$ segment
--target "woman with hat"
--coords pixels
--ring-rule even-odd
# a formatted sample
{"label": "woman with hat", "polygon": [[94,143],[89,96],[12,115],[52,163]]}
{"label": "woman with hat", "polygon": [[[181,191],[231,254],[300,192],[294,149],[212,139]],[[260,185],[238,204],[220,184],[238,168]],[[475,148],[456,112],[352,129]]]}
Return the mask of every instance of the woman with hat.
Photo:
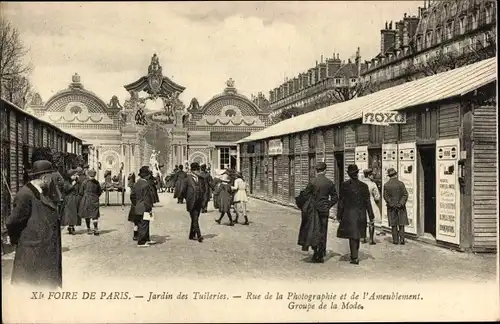
{"label": "woman with hat", "polygon": [[350,179],[342,183],[339,194],[337,217],[340,223],[338,228],[337,235],[338,238],[344,238],[349,240],[350,254],[350,262],[355,265],[359,264],[359,255],[360,239],[366,238],[367,218],[367,214],[371,223],[373,222],[374,216],[371,203],[369,190],[366,184],[359,180],[358,176],[359,170],[356,164],[348,165],[347,172]]}
{"label": "woman with hat", "polygon": [[247,191],[247,187],[246,183],[243,178],[241,172],[237,171],[236,174],[236,178],[232,187],[235,192],[233,197],[234,207],[236,215],[235,223],[238,223],[238,219],[241,214],[244,218],[246,222],[242,225],[249,225],[249,223],[246,211],[246,205],[248,201]]}
{"label": "woman with hat", "polygon": [[[80,188],[80,192],[82,196],[80,203],[78,212],[80,217],[84,219],[86,224],[87,230],[87,234],[92,235],[99,236],[98,225],[98,220],[100,217],[100,204],[99,199],[102,193],[102,189],[98,181],[95,179],[96,175],[96,171],[93,169],[87,172],[88,178],[82,183]],[[94,229],[91,229],[91,221],[92,221]]]}
{"label": "woman with hat", "polygon": [[223,217],[227,214],[228,218],[229,218],[230,222],[229,226],[234,226],[234,223],[231,214],[232,193],[232,189],[230,184],[230,177],[226,174],[221,175],[221,182],[214,192],[214,196],[218,196],[219,210],[221,214],[220,215],[219,219],[216,220],[217,223],[220,224]]}
{"label": "woman with hat", "polygon": [[62,286],[62,257],[60,219],[56,204],[49,198],[48,193],[53,185],[53,168],[52,163],[46,160],[33,161],[33,168],[30,174],[32,180],[20,189],[15,196],[12,211],[5,221],[11,244],[16,246],[16,250],[12,272],[12,284],[26,284],[31,286],[56,288]]}
{"label": "woman with hat", "polygon": [[68,233],[75,236],[75,226],[81,226],[81,220],[78,214],[78,208],[80,200],[79,190],[78,175],[76,169],[72,169],[67,172],[64,182],[63,192],[64,194],[64,198],[62,214],[62,226],[68,226]]}
{"label": "woman with hat", "polygon": [[[377,203],[381,199],[380,194],[378,188],[376,184],[373,180],[374,180],[374,174],[372,169],[370,168],[363,171],[364,177],[363,181],[368,187],[370,194],[370,200],[372,208],[374,215],[374,221],[369,223],[369,229],[370,245],[375,245],[376,243],[374,238],[375,234],[375,229],[374,222],[379,223],[381,222],[381,214]],[[367,243],[366,237],[364,240],[363,238],[363,243]]]}

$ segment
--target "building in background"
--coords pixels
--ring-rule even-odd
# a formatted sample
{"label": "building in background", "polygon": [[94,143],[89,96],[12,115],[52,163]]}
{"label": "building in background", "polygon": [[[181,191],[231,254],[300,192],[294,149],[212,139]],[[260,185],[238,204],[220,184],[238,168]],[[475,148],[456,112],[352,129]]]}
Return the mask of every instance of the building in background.
{"label": "building in background", "polygon": [[394,23],[386,23],[385,28],[381,30],[381,44],[380,53],[370,61],[366,61],[365,69],[361,72],[362,81],[375,85],[379,89],[383,89],[420,78],[473,63],[487,58],[496,56],[496,0],[445,0],[443,1],[424,1],[424,7],[419,8],[418,15],[404,15],[403,19]]}
{"label": "building in background", "polygon": [[189,116],[185,125],[188,136],[188,146],[187,159],[188,163],[197,162],[204,164],[211,164],[211,170],[229,168],[239,169],[239,152],[235,142],[270,125],[265,97],[261,94],[252,100],[243,95],[238,93],[233,80],[229,79],[223,92],[214,96],[203,105],[199,104],[195,97],[188,108]]}
{"label": "building in background", "polygon": [[270,116],[274,124],[275,123],[293,116],[325,107],[335,103],[349,100],[353,98],[364,94],[368,89],[359,83],[358,83],[360,72],[364,67],[361,62],[360,49],[358,48],[353,59],[341,60],[339,54],[334,53],[332,57],[325,60],[321,57],[320,62],[316,62],[315,66],[293,78],[289,79],[287,78],[283,84],[269,91],[269,104]]}
{"label": "building in background", "polygon": [[47,122],[54,125],[63,130],[70,132],[84,141],[83,154],[90,167],[98,171],[97,179],[103,181],[105,171],[111,171],[113,176],[118,175],[125,162],[125,150],[122,146],[123,139],[122,134],[122,128],[123,124],[121,116],[122,107],[117,97],[113,96],[108,104],[92,92],[84,88],[79,75],[75,73],[68,88],[58,92],[44,104],[39,94],[35,95],[27,110]]}

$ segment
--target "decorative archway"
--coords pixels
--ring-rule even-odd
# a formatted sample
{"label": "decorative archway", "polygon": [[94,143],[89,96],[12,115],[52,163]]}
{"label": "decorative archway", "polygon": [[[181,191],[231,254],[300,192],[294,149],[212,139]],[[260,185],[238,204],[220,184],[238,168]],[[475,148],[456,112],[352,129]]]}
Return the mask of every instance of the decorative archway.
{"label": "decorative archway", "polygon": [[192,153],[189,158],[189,163],[197,162],[201,165],[203,164],[207,164],[208,160],[208,157],[204,153],[197,151],[193,153]]}

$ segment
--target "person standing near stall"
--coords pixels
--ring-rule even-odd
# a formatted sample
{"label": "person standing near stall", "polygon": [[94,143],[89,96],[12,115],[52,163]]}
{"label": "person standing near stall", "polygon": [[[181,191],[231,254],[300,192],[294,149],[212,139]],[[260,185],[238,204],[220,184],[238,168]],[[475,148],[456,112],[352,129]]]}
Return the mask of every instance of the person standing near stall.
{"label": "person standing near stall", "polygon": [[405,226],[409,224],[406,207],[406,203],[408,199],[408,193],[404,183],[397,178],[397,171],[393,168],[389,168],[386,173],[390,178],[385,184],[383,190],[383,196],[387,206],[388,223],[392,231],[393,244],[397,245],[398,244],[405,245]]}
{"label": "person standing near stall", "polygon": [[11,279],[12,285],[26,285],[37,287],[62,288],[62,252],[60,220],[56,204],[49,197],[49,193],[54,184],[52,163],[46,160],[38,160],[33,163],[33,168],[29,175],[33,179],[20,189],[15,196],[12,213],[6,218],[6,225],[11,244],[16,247]]}
{"label": "person standing near stall", "polygon": [[[364,177],[363,181],[368,187],[370,194],[370,200],[374,216],[374,222],[369,222],[369,231],[370,245],[376,245],[375,238],[375,222],[380,223],[381,221],[381,215],[379,207],[377,203],[380,201],[380,193],[376,184],[373,180],[374,178],[373,170],[370,168],[363,171]],[[367,243],[366,237],[363,241],[363,243]]]}
{"label": "person standing near stall", "polygon": [[230,178],[225,172],[221,177],[221,182],[215,191],[215,195],[217,195],[219,204],[220,217],[216,221],[219,225],[226,214],[228,217],[230,222],[229,226],[234,226],[234,222],[232,218],[231,211],[231,206],[233,198],[232,187],[230,183]]}
{"label": "person standing near stall", "polygon": [[79,193],[79,189],[80,185],[78,182],[78,175],[76,170],[69,170],[67,173],[63,188],[64,198],[62,212],[62,226],[68,226],[68,233],[71,235],[75,235],[75,226],[81,226],[81,219],[78,214],[78,209],[81,197]]}
{"label": "person standing near stall", "polygon": [[247,189],[247,185],[243,178],[242,174],[238,171],[236,174],[236,178],[232,187],[235,192],[233,197],[234,203],[234,207],[236,214],[235,223],[238,224],[239,216],[243,216],[245,220],[244,225],[249,225],[249,221],[247,215],[246,207],[248,200]]}
{"label": "person standing near stall", "polygon": [[355,265],[359,264],[359,255],[360,239],[366,238],[367,218],[367,214],[370,222],[373,222],[374,216],[372,208],[368,186],[358,178],[359,170],[356,164],[348,165],[347,172],[350,179],[342,183],[339,194],[337,218],[340,223],[337,232],[337,238],[349,239],[350,255],[350,263]]}
{"label": "person standing near stall", "polygon": [[[100,217],[100,203],[99,199],[103,191],[101,187],[99,182],[95,179],[96,175],[96,171],[93,169],[87,172],[88,178],[82,184],[80,188],[80,193],[82,197],[80,203],[78,211],[81,218],[85,219],[87,230],[87,234],[92,235],[98,236],[99,234],[98,221]],[[91,228],[91,221],[93,224],[93,231]]]}
{"label": "person standing near stall", "polygon": [[211,175],[207,172],[207,166],[203,163],[200,168],[201,170],[199,174],[199,176],[203,178],[207,186],[204,196],[202,211],[201,212],[203,213],[207,213],[208,204],[211,198],[213,188],[211,187],[212,185],[213,179]]}

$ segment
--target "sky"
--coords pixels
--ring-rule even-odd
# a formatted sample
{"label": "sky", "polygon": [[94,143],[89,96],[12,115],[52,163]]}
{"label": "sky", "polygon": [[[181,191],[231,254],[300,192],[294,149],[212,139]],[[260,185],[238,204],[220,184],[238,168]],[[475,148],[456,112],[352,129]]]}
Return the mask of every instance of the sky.
{"label": "sky", "polygon": [[368,60],[378,54],[380,47],[380,30],[386,22],[400,20],[405,13],[416,15],[423,1],[397,1],[249,2],[226,2],[93,2],[42,3],[28,2],[5,2],[1,4],[2,16],[17,28],[25,45],[29,50],[26,60],[35,68],[30,76],[34,87],[44,101],[69,85],[73,74],[78,73],[85,88],[93,92],[106,102],[115,94],[122,102],[130,96],[123,86],[145,76],[153,53],[157,53],[164,74],[187,89],[180,97],[187,105],[194,96],[202,104],[223,91],[227,79],[232,78],[239,93],[248,96],[262,92],[267,96],[270,90],[281,84],[285,77],[293,77],[315,65],[323,55],[325,59],[338,52],[342,60],[353,58],[358,46],[363,60]]}

